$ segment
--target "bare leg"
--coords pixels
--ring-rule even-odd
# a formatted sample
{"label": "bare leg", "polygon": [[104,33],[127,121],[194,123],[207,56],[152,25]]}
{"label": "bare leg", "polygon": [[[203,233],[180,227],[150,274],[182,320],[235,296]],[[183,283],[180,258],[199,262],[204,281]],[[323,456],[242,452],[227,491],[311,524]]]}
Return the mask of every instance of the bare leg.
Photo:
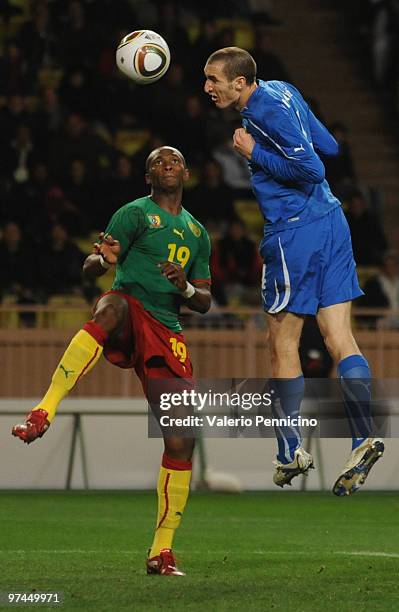
{"label": "bare leg", "polygon": [[302,374],[298,350],[301,333],[305,317],[287,312],[283,312],[275,315],[267,314],[267,319],[269,328],[270,348],[271,353],[272,373],[273,377],[278,378],[295,378]]}
{"label": "bare leg", "polygon": [[351,355],[361,355],[361,352],[353,336],[351,326],[351,302],[337,304],[324,308],[320,308],[316,317],[320,331],[324,339],[327,348],[336,365],[345,358]]}

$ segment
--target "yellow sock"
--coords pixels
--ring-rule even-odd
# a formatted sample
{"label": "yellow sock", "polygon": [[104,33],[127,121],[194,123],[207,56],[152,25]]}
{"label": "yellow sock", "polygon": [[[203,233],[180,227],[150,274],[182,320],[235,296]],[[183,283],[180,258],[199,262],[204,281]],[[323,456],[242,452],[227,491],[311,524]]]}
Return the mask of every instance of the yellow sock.
{"label": "yellow sock", "polygon": [[[51,423],[55,415],[58,406],[61,401],[68,393],[82,376],[89,372],[97,362],[103,351],[103,345],[106,335],[104,331],[94,322],[90,321],[73,337],[53,375],[51,384],[45,395],[41,401],[34,409],[45,409],[48,413],[48,419]],[[96,337],[93,336],[93,330]],[[90,330],[90,334],[86,329]]]}
{"label": "yellow sock", "polygon": [[176,529],[179,526],[189,493],[189,489],[191,477],[192,465],[190,461],[183,461],[171,459],[164,455],[160,470],[157,489],[158,497],[158,507],[157,526],[149,557],[158,556],[160,551],[165,548],[172,548],[173,537]]}

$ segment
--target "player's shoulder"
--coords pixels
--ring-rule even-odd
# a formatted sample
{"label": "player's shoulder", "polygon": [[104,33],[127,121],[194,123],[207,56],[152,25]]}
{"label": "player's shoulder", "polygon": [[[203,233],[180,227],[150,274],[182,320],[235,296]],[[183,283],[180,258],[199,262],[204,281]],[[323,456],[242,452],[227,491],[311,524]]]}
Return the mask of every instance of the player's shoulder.
{"label": "player's shoulder", "polygon": [[268,81],[259,81],[259,88],[261,93],[257,107],[253,109],[253,117],[261,122],[265,122],[268,126],[275,124],[278,126],[280,122],[292,117],[294,112],[298,109],[306,113],[307,109],[307,105],[298,89],[290,83],[283,81],[272,80]]}
{"label": "player's shoulder", "polygon": [[266,119],[271,120],[275,114],[279,116],[282,109],[289,108],[290,101],[294,94],[292,86],[284,81],[273,80],[265,81],[259,79],[257,82],[258,86],[252,95],[247,106],[242,113],[244,118],[261,123]]}
{"label": "player's shoulder", "polygon": [[137,223],[141,224],[144,220],[149,211],[151,213],[151,201],[149,197],[145,196],[136,199],[127,203],[123,205],[117,210],[115,214],[115,218],[120,220],[123,223],[132,223],[136,225]]}
{"label": "player's shoulder", "polygon": [[151,201],[149,197],[147,196],[143,196],[127,203],[123,205],[119,208],[119,211],[125,211],[134,210],[141,211],[139,210],[145,211],[151,205]]}
{"label": "player's shoulder", "polygon": [[116,232],[118,227],[123,228],[123,231],[131,230],[133,228],[137,229],[145,226],[146,205],[146,197],[138,198],[123,205],[116,210],[112,217],[108,227],[112,226],[112,232]]}
{"label": "player's shoulder", "polygon": [[183,207],[182,210],[185,217],[186,222],[193,234],[197,237],[203,236],[208,237],[207,231],[204,225],[195,218],[188,210]]}
{"label": "player's shoulder", "polygon": [[269,105],[272,104],[280,105],[283,100],[289,101],[292,98],[302,97],[298,89],[293,85],[285,81],[275,80],[271,80],[267,81],[259,81],[259,87],[262,93],[261,100]]}
{"label": "player's shoulder", "polygon": [[286,81],[278,80],[267,80],[267,81],[258,79],[260,80],[257,81],[260,94],[264,96],[269,96],[273,97],[278,94],[286,90],[292,91],[299,92],[296,87],[292,84]]}

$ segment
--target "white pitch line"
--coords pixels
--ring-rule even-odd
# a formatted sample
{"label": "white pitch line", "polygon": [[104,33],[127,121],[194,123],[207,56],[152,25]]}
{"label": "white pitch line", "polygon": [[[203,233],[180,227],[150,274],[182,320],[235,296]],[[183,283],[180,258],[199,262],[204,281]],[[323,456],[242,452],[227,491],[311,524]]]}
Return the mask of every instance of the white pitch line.
{"label": "white pitch line", "polygon": [[[50,550],[46,549],[38,550],[29,550],[17,549],[15,550],[0,550],[0,554],[6,555],[11,554],[84,554],[93,555],[97,554],[106,555],[125,555],[142,554],[143,550],[98,550],[68,549],[58,549]],[[294,551],[295,556],[321,556],[325,555],[330,556],[354,556],[390,558],[399,558],[399,553],[391,553],[380,551],[326,551],[321,553],[306,551]],[[256,550],[251,554],[269,556],[278,556],[283,555],[292,557],[293,551],[278,551]],[[214,554],[222,554],[226,553],[231,554],[230,551],[217,550]],[[181,553],[188,554],[193,554],[193,551],[188,551],[180,550]]]}
{"label": "white pitch line", "polygon": [[378,557],[399,558],[399,553],[392,553],[373,551],[338,551],[333,554],[351,556],[357,556]]}
{"label": "white pitch line", "polygon": [[292,555],[292,554],[304,556],[313,555],[311,556],[317,555],[318,556],[327,555],[332,556],[336,555],[341,556],[353,556],[376,557],[399,558],[399,553],[391,553],[379,551],[325,551],[322,553],[306,551],[285,551],[270,551],[256,550],[252,552],[256,554],[268,556],[279,555]]}

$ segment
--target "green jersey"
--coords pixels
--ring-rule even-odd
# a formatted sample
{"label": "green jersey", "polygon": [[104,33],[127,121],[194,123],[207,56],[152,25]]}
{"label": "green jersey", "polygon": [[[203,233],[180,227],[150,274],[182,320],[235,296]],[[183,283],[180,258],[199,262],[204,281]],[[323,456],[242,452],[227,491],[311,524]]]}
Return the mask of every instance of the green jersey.
{"label": "green jersey", "polygon": [[205,229],[184,207],[176,217],[159,206],[148,195],[122,206],[112,217],[106,229],[106,234],[111,234],[113,238],[119,241],[121,250],[116,269],[115,279],[112,288],[136,297],[154,317],[173,331],[181,331],[178,317],[182,299],[179,290],[161,274],[159,264],[168,260],[180,264],[185,270],[186,276],[189,281],[203,280],[210,281],[209,261],[210,253],[210,241]]}

